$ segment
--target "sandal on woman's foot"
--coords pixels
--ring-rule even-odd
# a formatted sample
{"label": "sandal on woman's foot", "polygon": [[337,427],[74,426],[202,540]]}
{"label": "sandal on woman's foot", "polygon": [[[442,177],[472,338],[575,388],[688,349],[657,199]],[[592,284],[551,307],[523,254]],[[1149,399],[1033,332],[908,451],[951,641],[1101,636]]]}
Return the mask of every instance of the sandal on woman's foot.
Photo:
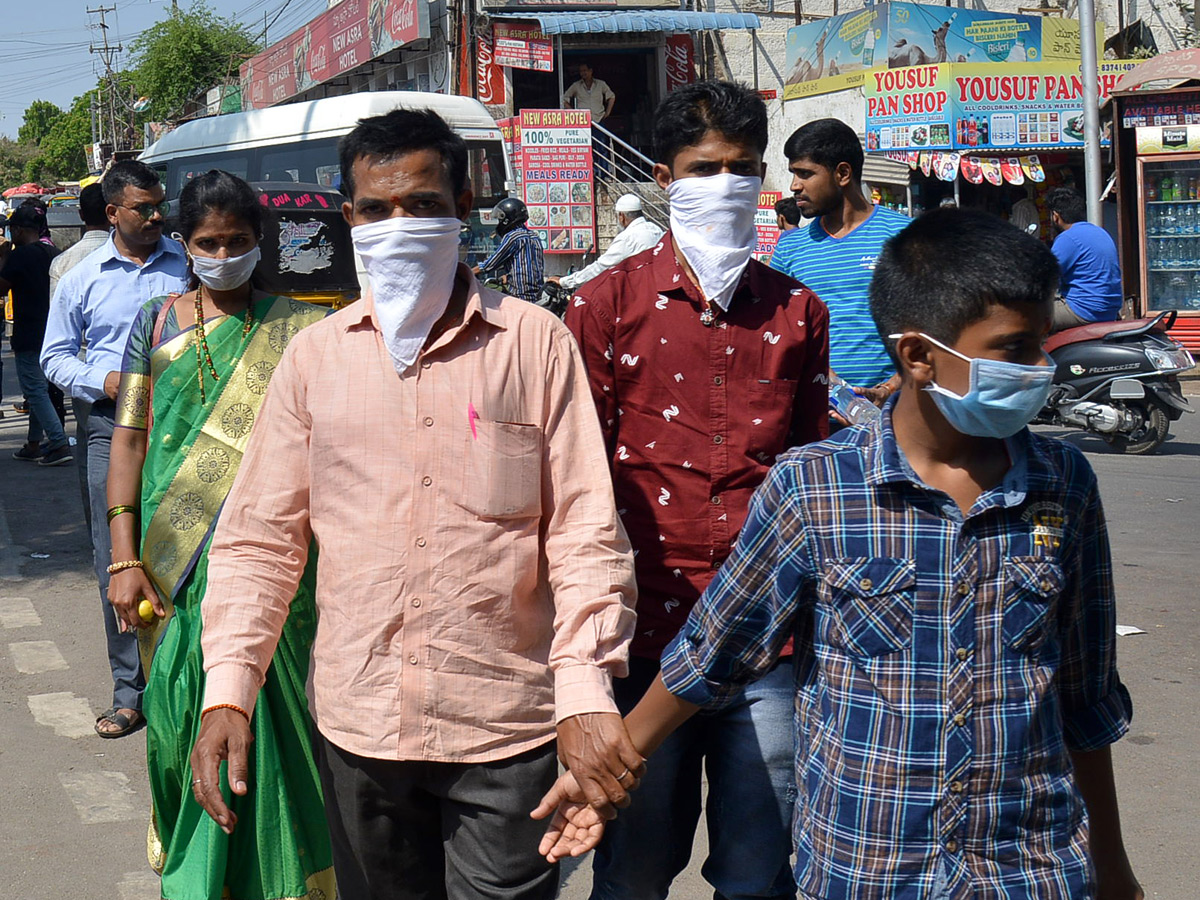
{"label": "sandal on woman's foot", "polygon": [[[123,737],[141,728],[145,723],[145,718],[139,710],[131,710],[132,716],[127,715],[114,706],[108,710],[96,719],[95,731],[101,738],[112,739]],[[100,726],[104,721],[116,726],[117,730],[102,730]]]}

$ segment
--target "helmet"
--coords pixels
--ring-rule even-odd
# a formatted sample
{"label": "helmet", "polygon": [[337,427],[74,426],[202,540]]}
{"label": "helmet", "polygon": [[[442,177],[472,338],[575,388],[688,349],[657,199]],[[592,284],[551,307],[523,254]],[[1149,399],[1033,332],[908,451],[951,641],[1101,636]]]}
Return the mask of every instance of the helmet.
{"label": "helmet", "polygon": [[526,205],[519,199],[510,197],[504,199],[497,204],[493,211],[497,219],[496,233],[500,235],[505,234],[528,220],[528,211]]}

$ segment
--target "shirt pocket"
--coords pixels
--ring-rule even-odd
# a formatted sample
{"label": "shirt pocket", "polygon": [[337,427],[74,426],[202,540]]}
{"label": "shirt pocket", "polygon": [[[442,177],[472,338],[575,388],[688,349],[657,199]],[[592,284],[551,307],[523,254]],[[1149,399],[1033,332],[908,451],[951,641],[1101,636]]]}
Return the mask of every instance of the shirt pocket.
{"label": "shirt pocket", "polygon": [[1056,561],[1042,557],[1010,557],[1004,561],[1005,575],[1003,629],[1005,644],[1015,652],[1035,653],[1045,641],[1055,600],[1062,590],[1064,577],[1061,565]]}
{"label": "shirt pocket", "polygon": [[748,381],[745,412],[731,411],[732,415],[744,415],[748,420],[747,451],[749,455],[769,465],[774,462],[774,458],[787,448],[798,381],[787,379],[756,379]]}
{"label": "shirt pocket", "polygon": [[828,561],[823,585],[835,624],[830,634],[831,641],[853,655],[861,657],[877,657],[907,648],[911,642],[916,572],[914,560],[876,557],[835,559]]}
{"label": "shirt pocket", "polygon": [[527,518],[541,515],[541,469],[543,438],[541,428],[535,425],[475,419],[473,431],[467,441],[461,484],[461,505],[479,517],[488,519]]}

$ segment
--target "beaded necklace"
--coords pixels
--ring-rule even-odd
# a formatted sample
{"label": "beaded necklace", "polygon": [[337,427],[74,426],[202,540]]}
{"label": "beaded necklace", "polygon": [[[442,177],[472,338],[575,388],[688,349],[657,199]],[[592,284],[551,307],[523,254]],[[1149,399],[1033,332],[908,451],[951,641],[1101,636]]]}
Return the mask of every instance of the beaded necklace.
{"label": "beaded necklace", "polygon": [[[219,375],[215,369],[207,342],[204,324],[202,290],[202,285],[198,285],[196,291],[195,312],[197,337],[195,342],[197,358],[198,382],[202,404],[206,403],[206,396],[204,370],[206,365],[214,381],[219,381]],[[251,330],[253,323],[252,301],[248,300],[248,304],[245,311],[242,337],[243,341]]]}

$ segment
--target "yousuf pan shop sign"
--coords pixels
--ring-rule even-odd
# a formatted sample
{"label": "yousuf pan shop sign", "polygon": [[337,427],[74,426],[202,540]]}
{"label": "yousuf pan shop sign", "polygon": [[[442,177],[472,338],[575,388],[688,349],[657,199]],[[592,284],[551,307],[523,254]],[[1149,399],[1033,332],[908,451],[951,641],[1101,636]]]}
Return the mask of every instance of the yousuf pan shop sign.
{"label": "yousuf pan shop sign", "polygon": [[[865,86],[867,150],[1072,148],[1083,146],[1083,81],[1078,64],[1052,62],[1003,65],[950,63],[870,72]],[[1108,97],[1121,74],[1138,64],[1135,60],[1101,63],[1098,86],[1100,98]]]}

